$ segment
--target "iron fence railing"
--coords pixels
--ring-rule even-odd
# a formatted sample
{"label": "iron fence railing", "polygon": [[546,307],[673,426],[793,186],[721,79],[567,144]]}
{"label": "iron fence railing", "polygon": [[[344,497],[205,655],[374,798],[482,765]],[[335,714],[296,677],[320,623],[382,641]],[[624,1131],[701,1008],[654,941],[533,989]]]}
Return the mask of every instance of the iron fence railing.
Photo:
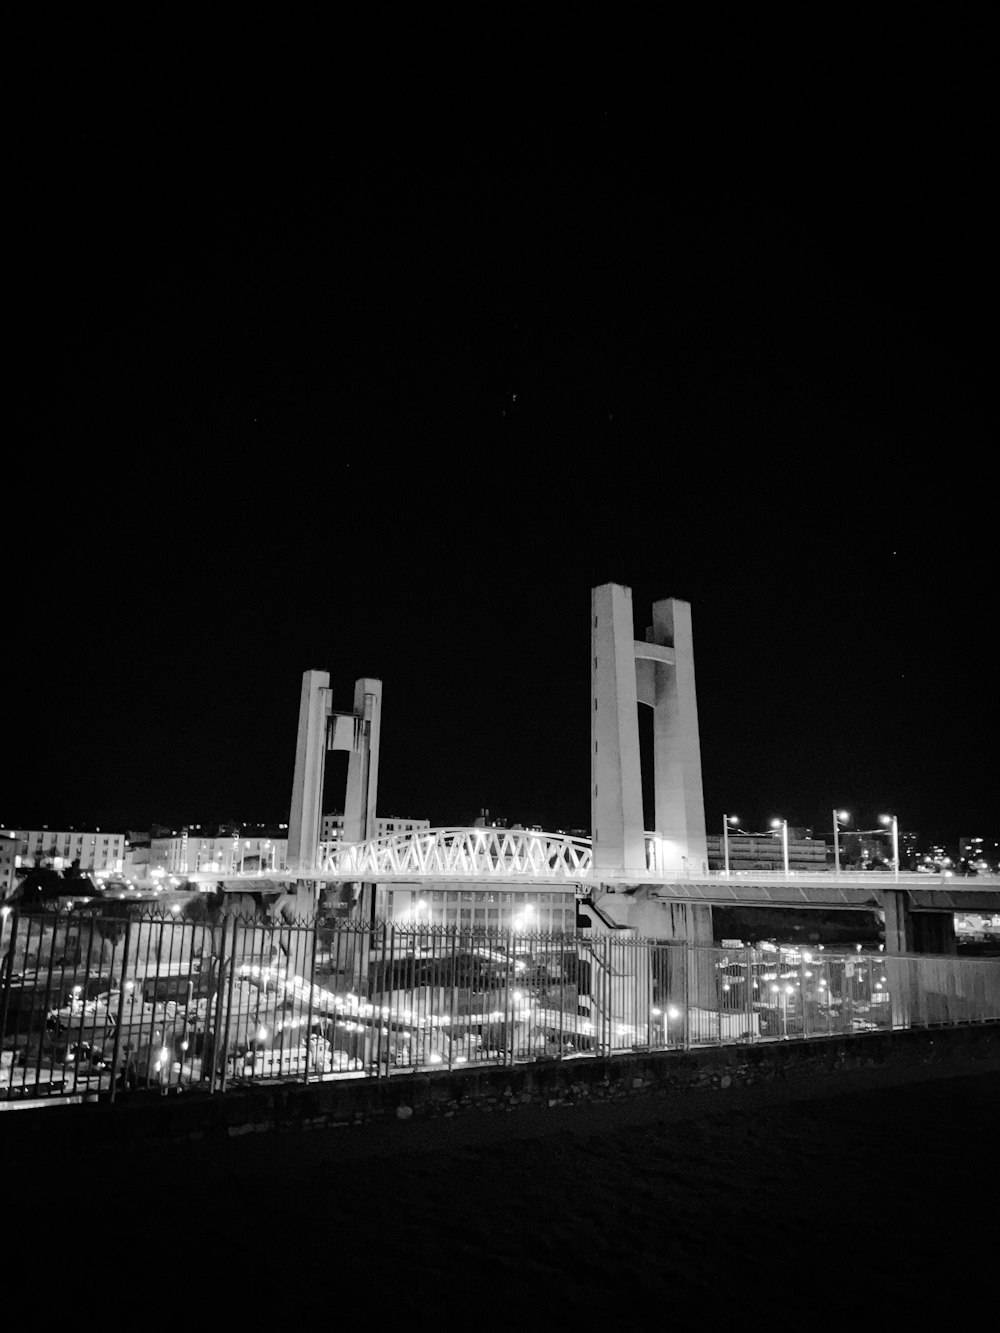
{"label": "iron fence railing", "polygon": [[324,919],[269,920],[262,915],[211,917],[202,902],[150,914],[123,903],[68,911],[11,911],[4,917],[0,979],[0,1100],[95,1096],[111,1100],[140,1088],[224,1090],[265,1080],[387,1077],[408,1071],[653,1050],[857,1033],[893,1028],[1000,1020],[1000,960],[798,949],[708,947],[643,939],[379,923],[369,926]]}

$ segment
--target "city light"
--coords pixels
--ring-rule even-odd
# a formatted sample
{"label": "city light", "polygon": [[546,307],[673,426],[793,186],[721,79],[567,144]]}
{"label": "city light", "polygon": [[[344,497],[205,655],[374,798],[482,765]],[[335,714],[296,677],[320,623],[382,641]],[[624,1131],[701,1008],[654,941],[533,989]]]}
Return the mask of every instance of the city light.
{"label": "city light", "polygon": [[730,827],[738,828],[739,824],[739,817],[735,815],[723,815],[723,822],[724,864],[724,873],[728,877],[730,873],[729,834]]}
{"label": "city light", "polygon": [[788,833],[788,828],[787,819],[780,819],[776,818],[771,820],[770,825],[772,829],[781,831],[784,875],[787,879],[789,872]]}
{"label": "city light", "polygon": [[896,879],[898,880],[899,874],[899,853],[898,830],[898,820],[896,815],[883,814],[879,816],[880,823],[891,827],[892,836],[893,858],[893,867]]}
{"label": "city light", "polygon": [[839,834],[841,825],[850,822],[850,814],[845,810],[833,810],[833,819],[834,854],[835,864],[835,874],[840,875],[840,857]]}

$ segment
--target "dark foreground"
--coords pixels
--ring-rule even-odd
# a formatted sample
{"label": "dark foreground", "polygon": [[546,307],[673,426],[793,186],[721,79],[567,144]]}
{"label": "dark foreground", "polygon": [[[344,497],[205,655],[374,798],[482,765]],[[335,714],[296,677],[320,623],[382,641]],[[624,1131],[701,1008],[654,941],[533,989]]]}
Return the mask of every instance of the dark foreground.
{"label": "dark foreground", "polygon": [[313,1323],[354,1328],[500,1328],[677,1327],[790,1329],[892,1327],[895,1317],[995,1317],[1000,1219],[1000,1072],[889,1087],[860,1083],[795,1089],[768,1088],[589,1107],[518,1111],[380,1128],[252,1136],[221,1143],[127,1146],[101,1156],[56,1152],[39,1165],[6,1150],[5,1283],[10,1314],[25,1301],[42,1325],[196,1327],[215,1319],[255,1328]]}

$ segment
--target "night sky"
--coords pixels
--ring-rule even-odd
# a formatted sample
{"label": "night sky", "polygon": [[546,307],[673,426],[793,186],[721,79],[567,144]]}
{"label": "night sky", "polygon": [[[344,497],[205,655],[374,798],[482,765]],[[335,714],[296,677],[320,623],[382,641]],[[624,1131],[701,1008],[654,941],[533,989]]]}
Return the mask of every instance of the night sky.
{"label": "night sky", "polygon": [[925,835],[995,834],[996,816],[996,225],[986,128],[964,107],[815,138],[795,124],[764,152],[747,131],[723,153],[682,133],[600,109],[546,121],[344,117],[308,143],[281,133],[80,116],[35,129],[12,150],[12,422],[5,477],[7,678],[0,819],[9,826],[149,827],[150,823],[286,819],[302,671],[328,668],[345,709],[362,674],[385,682],[379,812],[469,823],[479,809],[551,829],[589,825],[589,589],[602,581],[631,585],[642,636],[651,600],[676,595],[692,602],[708,831],[730,810],[754,829],[776,814],[825,832],[835,804],[869,827],[883,811]]}

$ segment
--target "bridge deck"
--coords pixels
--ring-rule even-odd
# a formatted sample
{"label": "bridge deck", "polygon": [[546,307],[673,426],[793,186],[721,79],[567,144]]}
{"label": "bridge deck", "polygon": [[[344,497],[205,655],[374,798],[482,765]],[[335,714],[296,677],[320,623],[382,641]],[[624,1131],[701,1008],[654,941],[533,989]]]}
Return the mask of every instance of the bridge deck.
{"label": "bridge deck", "polygon": [[[520,829],[434,828],[351,844],[322,844],[319,867],[248,875],[246,881],[336,883],[484,889],[513,888],[574,892],[583,897],[606,892],[636,894],[667,901],[724,905],[733,903],[826,908],[878,909],[887,889],[906,890],[912,907],[932,911],[1000,911],[1000,876],[957,879],[897,872],[771,871],[689,873],[685,871],[619,871],[594,868],[591,840],[564,834]],[[244,877],[209,871],[189,876],[190,881],[219,882],[238,890]]]}
{"label": "bridge deck", "polygon": [[[882,907],[886,890],[905,890],[912,910],[1000,913],[1000,877],[982,878],[950,886],[928,885],[926,876],[872,874],[847,876],[813,872],[783,876],[730,877],[709,875],[670,880],[662,877],[605,879],[592,875],[571,878],[496,872],[479,876],[457,873],[450,874],[364,874],[363,883],[419,889],[435,888],[486,892],[502,889],[574,892],[579,898],[607,892],[669,902],[725,906],[734,904],[826,909],[877,910]],[[275,871],[242,876],[203,872],[189,876],[190,883],[223,883],[227,891],[251,891],[293,882],[340,883],[351,882],[344,873]]]}

